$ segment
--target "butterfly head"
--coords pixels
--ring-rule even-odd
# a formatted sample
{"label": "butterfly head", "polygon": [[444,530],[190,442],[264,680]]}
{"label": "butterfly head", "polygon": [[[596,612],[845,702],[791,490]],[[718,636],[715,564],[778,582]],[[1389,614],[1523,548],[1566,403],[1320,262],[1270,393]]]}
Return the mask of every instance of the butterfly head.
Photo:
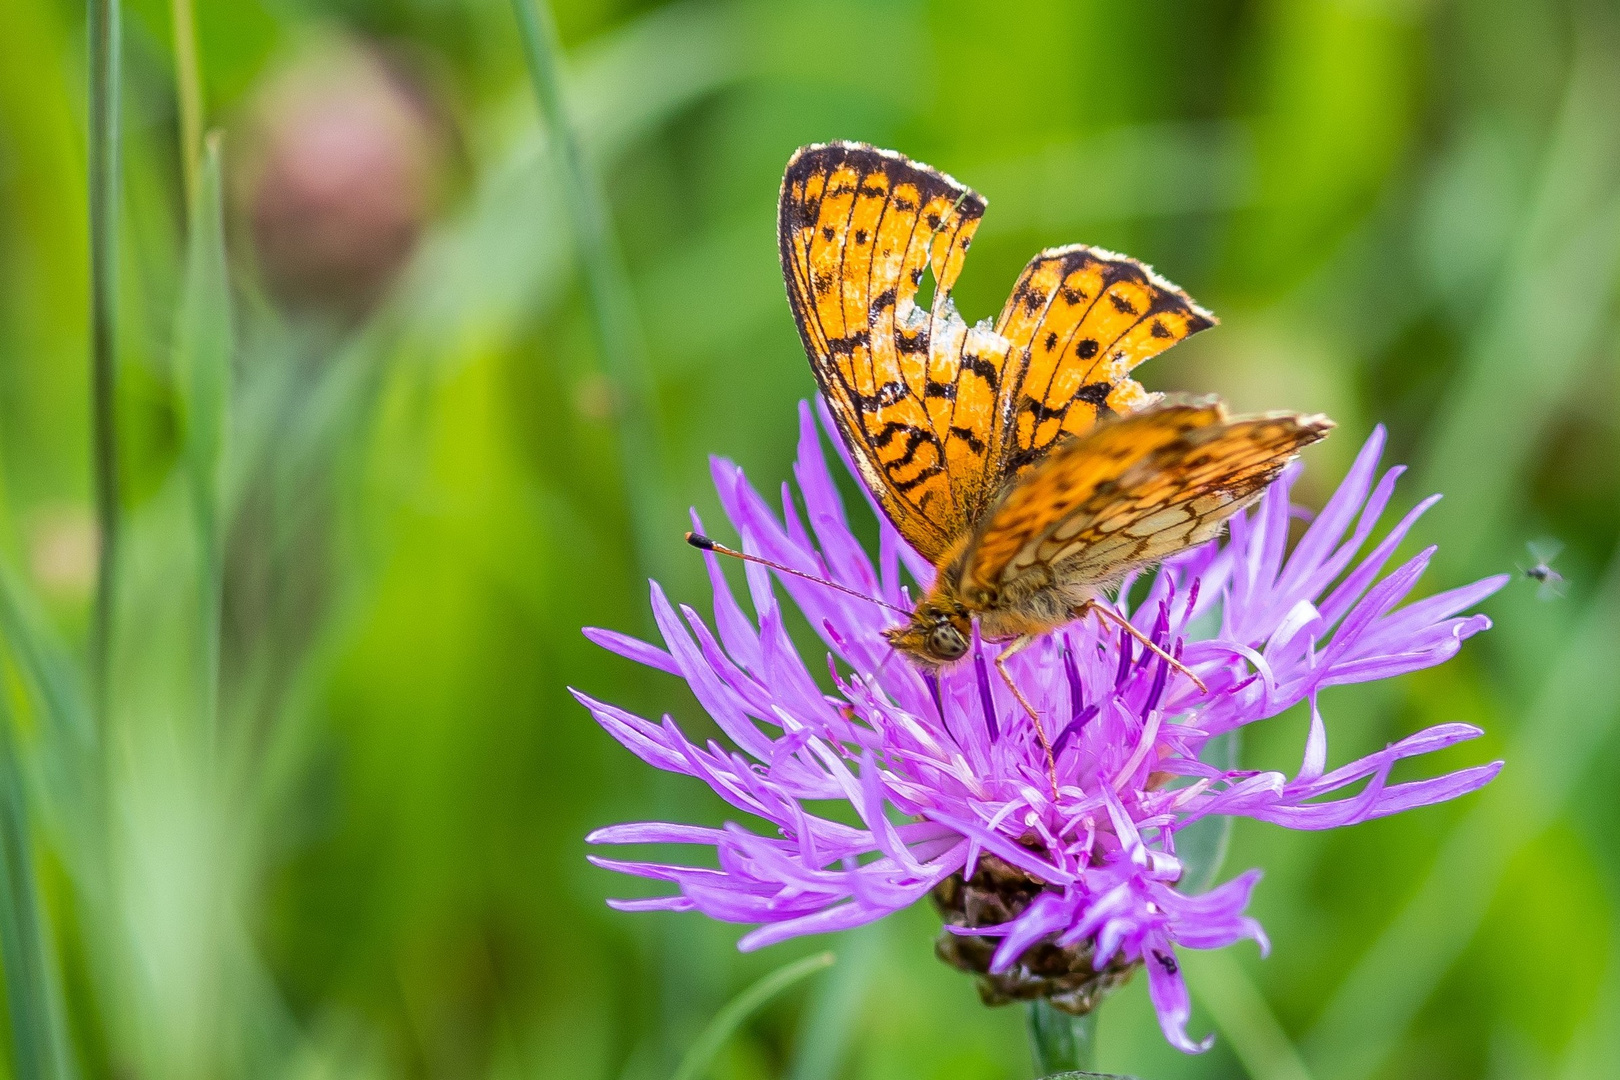
{"label": "butterfly head", "polygon": [[911,614],[907,624],[887,630],[884,635],[895,648],[908,654],[916,661],[929,666],[942,666],[960,659],[969,651],[972,629],[967,611],[959,602],[938,600],[931,597],[923,600]]}

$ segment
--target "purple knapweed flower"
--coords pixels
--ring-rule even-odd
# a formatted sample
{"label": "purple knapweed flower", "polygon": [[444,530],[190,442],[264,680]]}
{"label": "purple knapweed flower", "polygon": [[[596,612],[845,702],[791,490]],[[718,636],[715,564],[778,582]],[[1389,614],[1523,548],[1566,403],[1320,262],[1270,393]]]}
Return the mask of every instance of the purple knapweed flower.
{"label": "purple knapweed flower", "polygon": [[[733,822],[719,829],[674,823],[617,824],[592,833],[592,844],[678,844],[713,849],[717,866],[591,858],[596,865],[673,884],[677,895],[610,902],[622,911],[689,910],[758,927],[741,938],[742,949],[865,924],[933,893],[947,923],[937,948],[943,958],[977,974],[987,1001],[1040,997],[1081,1013],[1142,964],[1165,1037],[1185,1052],[1209,1046],[1186,1035],[1190,1004],[1175,952],[1267,938],[1245,909],[1260,872],[1252,870],[1197,896],[1183,892],[1177,833],[1208,815],[1241,815],[1300,829],[1334,828],[1453,798],[1483,786],[1499,772],[1500,761],[1410,783],[1387,782],[1396,762],[1480,736],[1471,724],[1441,723],[1331,771],[1317,693],[1326,686],[1387,678],[1447,661],[1489,619],[1461,613],[1506,583],[1501,575],[1402,606],[1433,554],[1430,547],[1382,577],[1386,563],[1432,498],[1412,509],[1359,563],[1354,561],[1389,504],[1400,467],[1376,476],[1384,438],[1381,428],[1365,444],[1344,482],[1287,553],[1293,465],[1251,510],[1232,518],[1228,537],[1181,554],[1161,567],[1129,617],[1201,676],[1208,692],[1094,617],[1044,637],[1007,664],[1053,738],[1056,793],[1034,725],[990,667],[999,646],[975,640],[967,659],[933,677],[893,654],[882,635],[894,612],[801,578],[776,576],[829,649],[822,683],[788,636],[769,569],[745,566],[754,618],[744,613],[712,553],[705,555],[714,595],[712,624],[651,585],[662,648],[605,629],[586,632],[599,645],[684,680],[732,745],[694,743],[668,715],[656,723],[576,691],[601,726],[650,765],[700,778],[733,807],[773,826],[765,836]],[[712,463],[721,504],[748,551],[900,608],[910,606],[900,566],[924,589],[934,573],[883,518],[876,567],[851,533],[808,406],[802,407],[796,476],[805,516],[784,483],[780,517],[729,461]],[[1298,774],[1220,768],[1199,759],[1210,740],[1308,700],[1311,721]],[[811,808],[830,799],[849,803],[860,825],[829,819]],[[1326,799],[1363,780],[1358,793]]]}

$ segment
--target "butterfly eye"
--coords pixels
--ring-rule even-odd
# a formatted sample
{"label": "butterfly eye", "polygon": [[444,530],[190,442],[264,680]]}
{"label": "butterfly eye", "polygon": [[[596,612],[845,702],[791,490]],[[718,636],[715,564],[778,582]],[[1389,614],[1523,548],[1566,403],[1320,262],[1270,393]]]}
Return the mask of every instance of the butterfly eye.
{"label": "butterfly eye", "polygon": [[967,652],[967,643],[959,631],[947,623],[936,627],[931,633],[929,639],[929,649],[932,654],[940,659],[948,661],[958,659]]}

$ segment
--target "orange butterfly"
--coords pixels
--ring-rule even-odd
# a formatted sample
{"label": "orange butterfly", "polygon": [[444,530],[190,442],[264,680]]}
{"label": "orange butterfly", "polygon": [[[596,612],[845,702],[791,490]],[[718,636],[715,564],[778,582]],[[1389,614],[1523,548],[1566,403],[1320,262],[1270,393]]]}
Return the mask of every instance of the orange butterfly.
{"label": "orange butterfly", "polygon": [[[904,625],[887,632],[894,646],[925,666],[947,664],[967,654],[974,620],[985,639],[1011,642],[1001,658],[1092,609],[1142,636],[1098,598],[1128,572],[1213,538],[1229,516],[1256,498],[1300,448],[1322,438],[1333,425],[1325,416],[1276,413],[1230,419],[1219,401],[1163,402],[1129,377],[1132,367],[1216,321],[1176,287],[1132,259],[1080,244],[1041,252],[1028,264],[996,322],[967,326],[949,298],[986,201],[948,176],[894,153],[854,142],[803,147],[787,165],[779,205],[780,253],[792,308],[817,381],[859,472],[902,536],[937,567],[936,581]],[[934,291],[926,309],[917,303],[925,274],[933,275]]]}

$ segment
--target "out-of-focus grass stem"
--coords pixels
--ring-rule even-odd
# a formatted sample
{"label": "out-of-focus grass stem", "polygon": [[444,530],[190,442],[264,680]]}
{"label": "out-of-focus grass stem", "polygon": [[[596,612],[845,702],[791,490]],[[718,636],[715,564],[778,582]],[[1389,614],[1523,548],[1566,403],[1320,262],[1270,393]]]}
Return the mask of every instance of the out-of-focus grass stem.
{"label": "out-of-focus grass stem", "polygon": [[12,1035],[11,1065],[18,1080],[53,1080],[67,1075],[64,1033],[59,1012],[60,1000],[49,962],[50,951],[34,868],[28,808],[12,736],[12,719],[5,695],[0,693],[0,951],[4,954],[3,974]]}
{"label": "out-of-focus grass stem", "polygon": [[1194,960],[1184,967],[1200,1002],[1210,1013],[1252,1080],[1312,1080],[1308,1068],[1262,994],[1227,948],[1205,951],[1188,951]]}
{"label": "out-of-focus grass stem", "polygon": [[180,158],[188,207],[195,207],[198,192],[198,164],[202,135],[202,92],[193,0],[171,0],[171,10],[176,86],[180,123]]}
{"label": "out-of-focus grass stem", "polygon": [[716,1056],[727,1040],[750,1016],[778,994],[799,981],[834,964],[836,958],[832,952],[823,952],[786,965],[758,980],[721,1009],[688,1050],[674,1076],[674,1080],[699,1080],[708,1074]]}
{"label": "out-of-focus grass stem", "polygon": [[199,704],[203,726],[212,735],[217,719],[222,591],[222,539],[221,504],[233,344],[231,301],[224,238],[221,149],[218,134],[208,138],[199,176],[199,188],[191,217],[185,280],[176,326],[176,368],[181,377],[194,519],[199,556]]}
{"label": "out-of-focus grass stem", "polygon": [[[615,396],[613,407],[636,552],[642,572],[651,576],[668,544],[663,542],[661,443],[653,381],[628,276],[602,189],[586,160],[571,123],[562,86],[562,54],[549,0],[512,0],[538,104],[564,174],[562,178],[580,251],[598,344]],[[667,524],[671,538],[677,525]]]}
{"label": "out-of-focus grass stem", "polygon": [[90,0],[88,29],[90,80],[89,175],[89,221],[90,229],[92,450],[99,549],[90,653],[92,691],[97,722],[105,723],[108,669],[119,538],[119,496],[116,409],[117,361],[117,275],[120,190],[120,0]]}

